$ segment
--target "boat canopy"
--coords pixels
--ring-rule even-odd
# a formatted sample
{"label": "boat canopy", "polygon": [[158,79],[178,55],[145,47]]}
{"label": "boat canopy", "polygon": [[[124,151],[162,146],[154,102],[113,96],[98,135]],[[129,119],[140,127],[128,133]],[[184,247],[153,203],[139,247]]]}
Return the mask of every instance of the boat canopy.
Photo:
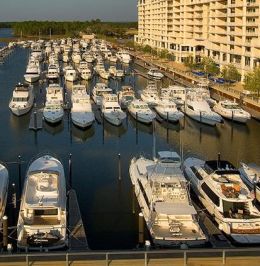
{"label": "boat canopy", "polygon": [[155,210],[157,213],[171,215],[192,215],[197,214],[197,213],[194,207],[190,205],[178,203],[177,204],[164,202],[155,202]]}

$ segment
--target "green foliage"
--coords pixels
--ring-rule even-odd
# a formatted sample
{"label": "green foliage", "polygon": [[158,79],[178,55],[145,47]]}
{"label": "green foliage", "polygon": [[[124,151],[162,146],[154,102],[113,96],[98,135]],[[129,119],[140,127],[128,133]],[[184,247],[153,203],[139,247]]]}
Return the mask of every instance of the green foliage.
{"label": "green foliage", "polygon": [[202,60],[201,64],[202,64],[204,71],[208,74],[213,75],[217,75],[221,72],[220,71],[219,67],[218,67],[213,59],[209,57],[204,57]]}
{"label": "green foliage", "polygon": [[188,68],[190,69],[188,70],[192,70],[196,68],[196,62],[195,64],[194,59],[192,55],[190,55],[184,59],[184,65]]}
{"label": "green foliage", "polygon": [[169,53],[167,49],[164,49],[160,51],[159,54],[160,58],[167,58]]}
{"label": "green foliage", "polygon": [[145,53],[151,53],[152,51],[152,47],[148,45],[144,45],[146,46],[142,47],[142,51]]}
{"label": "green foliage", "polygon": [[19,36],[21,33],[25,36],[49,35],[50,31],[53,35],[57,35],[76,36],[81,32],[87,33],[87,34],[91,33],[100,34],[113,37],[125,37],[126,31],[132,28],[137,28],[137,22],[127,22],[123,23],[119,22],[118,23],[114,22],[103,22],[99,19],[88,21],[83,22],[77,21],[69,22],[63,21],[65,22],[45,21],[32,21],[16,22],[11,25],[14,30],[14,34]]}
{"label": "green foliage", "polygon": [[239,81],[241,80],[241,75],[237,68],[232,64],[230,64],[224,67],[223,68],[221,72],[221,76],[226,80]]}
{"label": "green foliage", "polygon": [[253,71],[246,74],[244,82],[244,89],[247,90],[252,91],[257,93],[257,94],[259,98],[260,90],[260,67],[256,67]]}

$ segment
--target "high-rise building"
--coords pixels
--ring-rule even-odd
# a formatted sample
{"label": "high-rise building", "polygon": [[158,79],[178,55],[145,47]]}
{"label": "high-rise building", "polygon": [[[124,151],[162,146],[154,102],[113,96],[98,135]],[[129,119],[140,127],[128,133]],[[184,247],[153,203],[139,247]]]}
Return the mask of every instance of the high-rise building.
{"label": "high-rise building", "polygon": [[191,55],[199,61],[202,56],[210,56],[221,66],[232,63],[238,68],[243,76],[248,71],[259,65],[260,59],[260,0],[222,0],[218,1],[210,0],[138,0],[138,34],[135,39],[139,44],[148,45],[154,48],[161,49],[166,49],[174,55],[176,61],[183,62],[185,58]]}

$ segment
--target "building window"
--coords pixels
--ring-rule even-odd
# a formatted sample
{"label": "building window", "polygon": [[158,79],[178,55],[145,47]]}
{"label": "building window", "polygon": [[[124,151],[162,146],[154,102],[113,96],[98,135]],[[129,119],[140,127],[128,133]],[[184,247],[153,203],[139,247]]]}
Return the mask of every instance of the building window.
{"label": "building window", "polygon": [[247,52],[251,52],[251,47],[245,47],[245,51]]}
{"label": "building window", "polygon": [[235,8],[231,8],[230,11],[231,13],[235,13]]}
{"label": "building window", "polygon": [[231,26],[230,29],[230,31],[235,31],[235,27]]}
{"label": "building window", "polygon": [[235,0],[231,0],[231,4],[235,4]]}
{"label": "building window", "polygon": [[245,66],[250,66],[250,60],[251,62],[250,58],[251,57],[245,57]]}
{"label": "building window", "polygon": [[235,17],[230,17],[230,22],[235,22]]}
{"label": "building window", "polygon": [[225,61],[227,60],[226,54],[224,53],[222,57],[222,60]]}
{"label": "building window", "polygon": [[235,37],[234,36],[230,36],[230,41],[234,42],[235,41]]}

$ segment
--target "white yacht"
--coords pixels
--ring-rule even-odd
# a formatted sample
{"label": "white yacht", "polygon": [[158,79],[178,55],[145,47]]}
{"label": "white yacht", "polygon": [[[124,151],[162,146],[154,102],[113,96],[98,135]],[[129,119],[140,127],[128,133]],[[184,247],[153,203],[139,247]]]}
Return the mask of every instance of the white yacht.
{"label": "white yacht", "polygon": [[189,186],[185,178],[181,169],[181,163],[179,155],[175,152],[163,151],[158,153],[158,159],[150,160],[142,157],[138,158],[132,158],[129,171],[131,180],[134,187],[136,196],[141,209],[149,231],[153,240],[154,244],[162,246],[177,246],[184,244],[191,246],[197,246],[205,244],[207,239],[200,227],[197,217],[197,212],[192,204],[189,193]]}
{"label": "white yacht", "polygon": [[186,99],[186,91],[185,87],[179,86],[172,86],[172,85],[167,88],[162,88],[161,91],[161,97],[162,99],[166,99],[172,101],[173,101],[176,103],[177,107],[178,108],[182,107],[185,103]]}
{"label": "white yacht", "polygon": [[78,75],[76,70],[71,66],[68,66],[65,73],[65,80],[71,82],[73,82],[77,80],[78,79]]}
{"label": "white yacht", "polygon": [[177,109],[176,104],[172,101],[167,100],[163,99],[164,100],[160,100],[155,107],[155,110],[159,115],[161,117],[165,120],[166,120],[170,122],[177,122],[184,117],[184,114]]}
{"label": "white yacht", "polygon": [[147,88],[143,90],[140,95],[141,99],[145,102],[150,106],[153,107],[157,105],[160,100],[159,95],[157,89],[158,88],[154,88],[150,87],[151,88],[145,87]]}
{"label": "white yacht", "polygon": [[126,64],[129,64],[131,62],[131,58],[130,54],[126,51],[118,51],[116,55],[118,59],[122,62]]}
{"label": "white yacht", "polygon": [[184,172],[187,178],[191,183],[193,189],[206,209],[218,225],[219,229],[232,238],[235,242],[243,244],[253,244],[260,243],[260,213],[253,203],[254,198],[242,180],[239,172],[232,164],[227,161],[219,160],[205,161],[192,157],[184,160]]}
{"label": "white yacht", "polygon": [[244,182],[249,188],[250,190],[254,192],[255,195],[254,195],[258,202],[260,202],[260,166],[257,165],[253,163],[246,164],[241,162],[241,168],[239,168],[239,171],[241,175],[241,177]]}
{"label": "white yacht", "polygon": [[84,57],[85,61],[91,64],[93,63],[95,59],[94,58],[90,53],[86,54]]}
{"label": "white yacht", "polygon": [[118,100],[121,107],[121,108],[126,109],[131,102],[135,99],[135,93],[132,87],[128,85],[129,86],[122,86],[121,90],[118,93]]}
{"label": "white yacht", "polygon": [[93,74],[92,73],[91,69],[87,68],[83,69],[82,69],[80,73],[80,77],[84,80],[88,80],[92,79]]}
{"label": "white yacht", "polygon": [[138,121],[147,124],[151,124],[156,117],[156,114],[149,108],[148,104],[141,100],[135,99],[137,100],[133,100],[128,106],[128,110],[131,115]]}
{"label": "white yacht", "polygon": [[60,161],[54,157],[49,155],[45,155],[36,159],[30,164],[26,174],[19,215],[17,227],[17,246],[21,249],[37,250],[44,249],[49,250],[63,248],[67,243],[66,196],[66,185],[64,171],[63,167]]}
{"label": "white yacht", "polygon": [[81,60],[81,53],[79,52],[73,52],[72,56],[72,60],[75,64],[79,64]]}
{"label": "white yacht", "polygon": [[112,89],[107,87],[107,85],[103,83],[97,83],[94,87],[92,93],[92,97],[94,101],[97,105],[101,106],[102,102],[102,96],[106,95],[107,94],[112,94]]}
{"label": "white yacht", "polygon": [[117,126],[121,125],[123,121],[126,117],[126,114],[122,111],[118,102],[118,98],[117,95],[113,94],[105,94],[107,95],[103,95],[102,100],[101,110],[102,114],[107,121],[112,124],[116,126]]}
{"label": "white yacht", "polygon": [[69,62],[71,57],[70,58],[70,53],[66,52],[65,51],[62,58],[63,62],[68,63]]}
{"label": "white yacht", "polygon": [[195,93],[190,93],[187,97],[185,105],[183,109],[184,113],[188,116],[197,121],[208,125],[214,126],[218,123],[222,123],[222,117],[216,113],[211,110],[207,101],[203,99],[200,95],[198,95]]}
{"label": "white yacht", "polygon": [[90,97],[87,93],[84,85],[76,85],[72,87],[72,92],[71,101],[72,99],[71,117],[73,124],[79,127],[84,128],[91,126],[95,119],[94,113],[93,113],[91,104]]}
{"label": "white yacht", "polygon": [[227,119],[230,119],[236,121],[236,122],[245,123],[251,118],[251,115],[247,112],[245,111],[241,108],[239,106],[236,102],[228,101],[230,100],[227,100],[223,101],[219,101],[212,109],[223,117]]}
{"label": "white yacht", "polygon": [[50,64],[48,68],[48,73],[47,71],[46,77],[50,80],[58,80],[60,76],[59,65],[55,64]]}
{"label": "white yacht", "polygon": [[26,69],[26,74],[25,72],[24,77],[25,81],[29,82],[30,83],[37,82],[40,78],[40,70],[38,65],[33,62],[29,62],[29,63]]}
{"label": "white yacht", "polygon": [[45,90],[47,91],[46,96],[46,101],[45,106],[43,112],[43,116],[46,121],[53,124],[57,123],[61,121],[64,115],[63,104],[63,88],[61,87],[57,84],[50,84],[48,88]]}
{"label": "white yacht", "polygon": [[109,59],[110,62],[115,63],[118,61],[118,57],[114,56],[116,55],[111,55]]}
{"label": "white yacht", "polygon": [[149,69],[148,73],[147,71],[148,76],[154,79],[160,80],[165,76],[156,68],[152,68],[150,69]]}
{"label": "white yacht", "polygon": [[8,171],[6,167],[3,163],[0,163],[0,228],[2,228],[2,219],[5,213],[6,206],[8,193],[9,175]]}
{"label": "white yacht", "polygon": [[24,115],[25,114],[29,112],[33,106],[34,102],[34,95],[32,87],[26,84],[24,84],[18,83],[15,88],[13,92],[11,100],[9,104],[9,108],[11,109],[12,113],[18,116]]}
{"label": "white yacht", "polygon": [[101,71],[100,69],[98,73],[101,78],[104,79],[108,80],[110,77],[111,76],[109,72],[104,69],[101,69]]}

